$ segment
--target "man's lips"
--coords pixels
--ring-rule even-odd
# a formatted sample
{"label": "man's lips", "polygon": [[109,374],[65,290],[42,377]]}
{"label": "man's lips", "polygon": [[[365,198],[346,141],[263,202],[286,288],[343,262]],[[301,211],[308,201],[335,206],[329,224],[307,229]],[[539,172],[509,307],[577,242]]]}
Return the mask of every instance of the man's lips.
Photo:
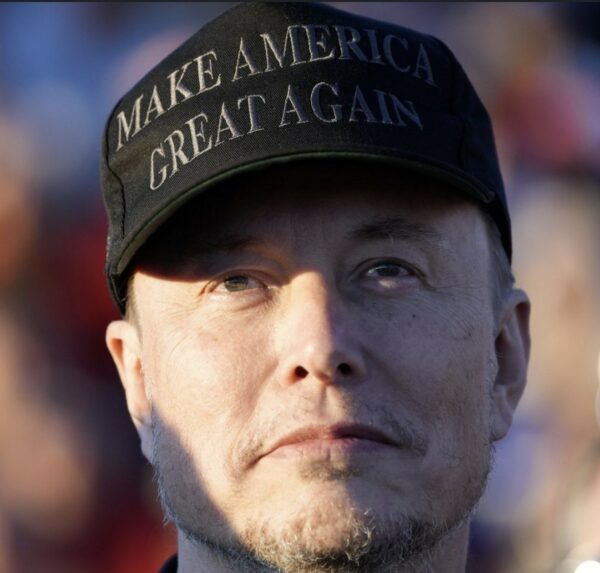
{"label": "man's lips", "polygon": [[307,426],[294,431],[284,436],[269,447],[261,457],[264,457],[290,446],[296,446],[300,449],[314,445],[351,446],[362,442],[367,445],[370,441],[372,446],[383,445],[397,448],[401,446],[385,433],[372,427],[358,424],[346,423],[339,423],[331,425],[325,425]]}

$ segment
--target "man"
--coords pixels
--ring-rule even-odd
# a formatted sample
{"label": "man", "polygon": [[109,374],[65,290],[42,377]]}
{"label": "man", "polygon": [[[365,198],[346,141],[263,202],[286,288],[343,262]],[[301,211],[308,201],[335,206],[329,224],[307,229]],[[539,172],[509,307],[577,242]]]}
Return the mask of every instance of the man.
{"label": "man", "polygon": [[178,529],[178,554],[163,571],[192,572],[464,572],[470,516],[485,486],[493,442],[505,436],[524,386],[528,352],[528,298],[512,286],[510,224],[488,116],[459,65],[443,43],[417,32],[310,3],[244,3],[211,22],[157,66],[120,101],[108,121],[103,150],[103,189],[110,222],[107,269],[111,292],[124,317],[108,326],[107,343],[118,369],[144,453],[154,467],[164,510]]}

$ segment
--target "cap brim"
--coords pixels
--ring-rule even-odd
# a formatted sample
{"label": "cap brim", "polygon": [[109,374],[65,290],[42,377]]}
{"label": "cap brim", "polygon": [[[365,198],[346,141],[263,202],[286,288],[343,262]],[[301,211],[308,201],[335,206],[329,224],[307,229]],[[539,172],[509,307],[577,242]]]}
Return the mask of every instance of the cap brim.
{"label": "cap brim", "polygon": [[115,278],[123,275],[135,254],[154,232],[186,203],[201,193],[231,178],[247,172],[263,169],[272,165],[301,160],[345,159],[382,163],[425,175],[432,179],[448,184],[476,200],[486,204],[492,202],[494,193],[466,174],[454,172],[448,165],[437,165],[419,160],[388,155],[356,152],[335,151],[306,152],[282,155],[251,162],[228,170],[184,191],[155,213],[133,234],[128,242],[123,245],[123,250],[116,263],[116,267],[111,274]]}

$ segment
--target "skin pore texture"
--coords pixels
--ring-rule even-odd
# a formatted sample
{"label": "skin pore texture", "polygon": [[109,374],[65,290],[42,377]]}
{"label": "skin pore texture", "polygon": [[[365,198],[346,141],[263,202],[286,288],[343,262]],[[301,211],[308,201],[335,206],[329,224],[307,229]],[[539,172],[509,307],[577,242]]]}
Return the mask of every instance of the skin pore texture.
{"label": "skin pore texture", "polygon": [[507,291],[497,313],[494,309],[488,228],[478,207],[458,193],[384,166],[343,163],[325,166],[317,162],[278,167],[236,178],[215,193],[191,202],[149,242],[134,264],[135,317],[110,324],[106,338],[125,388],[129,408],[147,458],[153,463],[166,515],[178,526],[179,573],[272,572],[294,573],[407,572],[463,573],[470,516],[484,489],[490,467],[493,442],[505,436],[524,387],[529,347],[528,329],[529,303],[522,290]]}

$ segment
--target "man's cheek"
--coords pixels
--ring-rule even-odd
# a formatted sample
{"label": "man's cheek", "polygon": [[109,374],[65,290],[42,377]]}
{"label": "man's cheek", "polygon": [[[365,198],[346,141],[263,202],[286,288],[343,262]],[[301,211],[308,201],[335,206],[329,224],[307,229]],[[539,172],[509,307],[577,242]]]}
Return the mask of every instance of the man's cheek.
{"label": "man's cheek", "polygon": [[269,381],[269,376],[273,369],[274,359],[261,333],[261,328],[256,329],[253,335],[245,336],[243,332],[223,328],[216,333],[201,329],[172,339],[169,348],[157,349],[154,356],[165,356],[164,360],[155,365],[160,387],[160,399],[164,402],[170,404],[173,411],[177,411],[181,422],[187,421],[188,425],[207,440],[209,436],[212,444],[223,443],[223,436],[234,435],[245,425],[255,409],[263,385]]}

